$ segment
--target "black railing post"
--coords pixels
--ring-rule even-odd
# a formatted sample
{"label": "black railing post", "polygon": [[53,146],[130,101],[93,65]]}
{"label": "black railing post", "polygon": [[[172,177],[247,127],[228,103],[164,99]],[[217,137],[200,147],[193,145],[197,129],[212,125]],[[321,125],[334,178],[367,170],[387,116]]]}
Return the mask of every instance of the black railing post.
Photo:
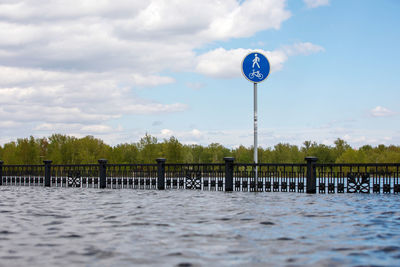
{"label": "black railing post", "polygon": [[45,187],[49,187],[52,185],[50,184],[51,178],[51,166],[52,160],[44,160],[43,162],[45,165]]}
{"label": "black railing post", "polygon": [[164,190],[165,188],[165,165],[166,159],[164,158],[158,158],[156,159],[157,163],[157,176],[158,174],[157,183],[158,184],[157,186],[158,190]]}
{"label": "black railing post", "polygon": [[225,163],[225,191],[233,191],[233,174],[234,158],[232,157],[224,157]]}
{"label": "black railing post", "polygon": [[0,187],[2,184],[3,179],[2,175],[2,171],[3,163],[5,162],[1,161],[0,162]]}
{"label": "black railing post", "polygon": [[315,162],[319,159],[315,157],[306,157],[305,159],[307,162],[307,184],[306,193],[315,194],[316,192],[316,177]]}
{"label": "black railing post", "polygon": [[100,159],[98,160],[99,166],[99,174],[100,184],[100,188],[106,188],[106,168],[107,160],[105,159]]}

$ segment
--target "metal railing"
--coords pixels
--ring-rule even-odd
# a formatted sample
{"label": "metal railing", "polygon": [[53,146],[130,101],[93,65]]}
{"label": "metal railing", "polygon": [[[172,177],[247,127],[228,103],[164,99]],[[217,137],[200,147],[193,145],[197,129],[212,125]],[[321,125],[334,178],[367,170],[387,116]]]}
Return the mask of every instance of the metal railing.
{"label": "metal railing", "polygon": [[254,164],[235,163],[233,158],[224,158],[225,163],[219,164],[168,164],[165,159],[157,159],[155,164],[108,164],[106,159],[99,160],[97,164],[73,165],[52,165],[52,161],[46,160],[43,165],[5,165],[0,160],[0,185],[26,186],[67,187],[94,188],[120,188],[164,190],[169,189],[262,192],[267,192],[332,193],[400,193],[399,163],[359,164],[317,164],[317,158],[307,156],[305,164],[268,164],[264,163]]}

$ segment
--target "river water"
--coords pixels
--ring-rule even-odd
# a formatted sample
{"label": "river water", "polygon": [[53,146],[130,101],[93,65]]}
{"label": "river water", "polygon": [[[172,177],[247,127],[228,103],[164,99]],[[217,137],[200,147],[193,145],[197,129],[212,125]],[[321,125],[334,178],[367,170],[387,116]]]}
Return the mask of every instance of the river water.
{"label": "river water", "polygon": [[312,195],[296,193],[280,193],[218,192],[181,190],[167,191],[113,190],[29,187],[4,187],[0,188],[0,266],[139,266],[143,265],[160,266],[298,266],[302,265],[319,266],[343,266],[371,265],[400,266],[400,195],[352,194]]}

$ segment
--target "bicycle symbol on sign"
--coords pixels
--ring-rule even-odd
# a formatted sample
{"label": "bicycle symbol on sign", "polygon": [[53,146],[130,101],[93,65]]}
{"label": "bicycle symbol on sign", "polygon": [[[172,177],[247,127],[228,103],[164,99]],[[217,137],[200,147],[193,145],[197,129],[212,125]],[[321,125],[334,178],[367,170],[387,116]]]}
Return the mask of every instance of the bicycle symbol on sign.
{"label": "bicycle symbol on sign", "polygon": [[253,72],[249,74],[249,78],[252,79],[255,77],[256,77],[261,80],[262,78],[263,80],[263,74],[259,72],[261,71],[255,71],[255,69],[253,69]]}

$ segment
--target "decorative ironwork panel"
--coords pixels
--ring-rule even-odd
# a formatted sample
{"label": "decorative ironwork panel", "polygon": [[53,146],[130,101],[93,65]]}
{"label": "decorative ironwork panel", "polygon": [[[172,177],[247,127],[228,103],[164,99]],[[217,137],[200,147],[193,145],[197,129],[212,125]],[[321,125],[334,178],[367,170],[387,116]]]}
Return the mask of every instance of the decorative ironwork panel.
{"label": "decorative ironwork panel", "polygon": [[279,179],[280,178],[274,178],[273,185],[273,192],[278,192],[280,187],[279,184],[280,184]]}
{"label": "decorative ironwork panel", "polygon": [[263,184],[263,180],[259,178],[257,182],[257,191],[259,192],[263,192],[264,191]]}
{"label": "decorative ironwork panel", "polygon": [[358,173],[350,173],[348,174],[347,187],[347,192],[350,193],[369,193],[370,191],[370,175],[367,173],[362,174]]}
{"label": "decorative ironwork panel", "polygon": [[383,193],[390,193],[391,190],[390,185],[391,184],[384,184],[383,187]]}
{"label": "decorative ironwork panel", "polygon": [[394,184],[394,193],[396,194],[400,193],[400,185],[397,180],[397,184]]}
{"label": "decorative ironwork panel", "polygon": [[214,190],[224,190],[225,168],[224,164],[165,164],[165,172],[166,188],[181,189]]}
{"label": "decorative ironwork panel", "polygon": [[335,173],[331,172],[329,172],[327,176],[328,176],[327,180],[328,184],[328,193],[330,194],[335,193],[335,183],[337,180],[335,176]]}
{"label": "decorative ironwork panel", "polygon": [[375,173],[373,173],[372,176],[372,185],[373,183],[372,187],[373,193],[381,193],[381,180],[380,176]]}
{"label": "decorative ironwork panel", "polygon": [[370,193],[370,174],[370,169],[368,165],[364,164],[316,164],[316,175],[318,183],[317,185],[319,193],[344,193],[345,191],[349,193]]}
{"label": "decorative ironwork panel", "polygon": [[243,181],[242,182],[242,191],[248,191],[249,190],[248,187],[248,179],[247,179]]}
{"label": "decorative ironwork panel", "polygon": [[44,165],[2,165],[2,183],[3,185],[26,186],[43,185],[44,181]]}
{"label": "decorative ironwork panel", "polygon": [[235,177],[233,180],[234,180],[234,190],[236,191],[240,191],[241,189],[241,182],[240,178]]}
{"label": "decorative ironwork panel", "polygon": [[400,166],[395,167],[397,168],[392,168],[393,170],[393,177],[392,175],[393,183],[393,193],[395,194],[399,194],[400,192],[400,183],[399,168]]}
{"label": "decorative ironwork panel", "polygon": [[298,184],[298,192],[302,192],[303,194],[305,186],[304,181],[300,181]]}
{"label": "decorative ironwork panel", "polygon": [[267,192],[271,192],[271,190],[272,184],[270,180],[269,180],[265,182],[265,191]]}
{"label": "decorative ironwork panel", "polygon": [[345,187],[343,181],[342,183],[338,183],[337,186],[337,192],[340,193],[344,193],[344,189]]}
{"label": "decorative ironwork panel", "polygon": [[235,164],[234,167],[234,175],[233,173],[235,184],[235,190],[238,191],[250,191],[249,184],[251,177],[255,177],[252,175],[254,175],[252,171],[253,169],[252,167],[244,164]]}
{"label": "decorative ironwork panel", "polygon": [[107,164],[107,169],[106,173],[107,181],[107,187],[115,189],[127,188],[134,189],[157,189],[157,164]]}
{"label": "decorative ironwork panel", "polygon": [[80,187],[81,185],[81,173],[78,169],[78,171],[69,171],[68,176],[68,187]]}
{"label": "decorative ironwork panel", "polygon": [[333,182],[329,182],[328,185],[328,193],[335,193],[335,183]]}
{"label": "decorative ironwork panel", "polygon": [[210,179],[203,179],[203,188],[204,190],[208,190],[209,188],[209,183],[210,185],[209,180]]}
{"label": "decorative ironwork panel", "polygon": [[325,179],[319,179],[319,193],[325,193],[325,187],[326,183]]}
{"label": "decorative ironwork panel", "polygon": [[281,178],[281,192],[287,192],[288,182],[287,184],[287,179],[285,178]]}
{"label": "decorative ironwork panel", "polygon": [[296,183],[294,179],[295,178],[290,178],[289,185],[289,192],[296,192]]}
{"label": "decorative ironwork panel", "polygon": [[98,183],[94,182],[98,180],[99,172],[99,168],[98,170],[99,165],[95,164],[87,164],[83,165],[51,165],[51,186],[60,187],[87,187],[91,188],[94,187],[98,187]]}
{"label": "decorative ironwork panel", "polygon": [[[304,192],[304,184],[306,165],[304,164],[234,164],[234,187],[236,191],[256,191],[261,192],[265,190],[267,192],[275,191],[290,192]],[[257,181],[255,178],[257,172]]]}
{"label": "decorative ironwork panel", "polygon": [[189,189],[201,189],[201,172],[199,171],[195,172],[191,171],[193,172],[188,172],[187,176],[186,177],[186,188]]}

